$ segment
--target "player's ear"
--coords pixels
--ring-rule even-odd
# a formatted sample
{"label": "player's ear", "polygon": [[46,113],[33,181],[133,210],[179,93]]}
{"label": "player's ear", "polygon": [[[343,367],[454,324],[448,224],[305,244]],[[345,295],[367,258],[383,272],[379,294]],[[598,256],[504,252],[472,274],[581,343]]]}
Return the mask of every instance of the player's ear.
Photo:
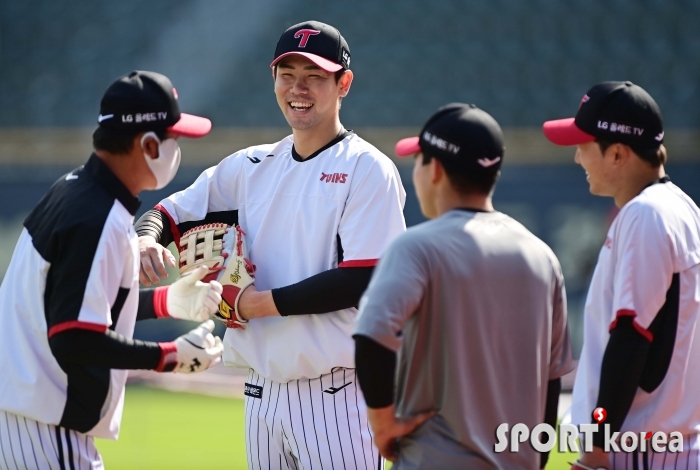
{"label": "player's ear", "polygon": [[620,166],[626,163],[629,159],[631,155],[631,150],[628,146],[618,143],[617,143],[612,146],[613,156],[613,162],[616,166]]}
{"label": "player's ear", "polygon": [[143,137],[145,133],[139,133],[136,137],[133,143],[135,149],[142,149],[142,153],[143,152],[151,158],[154,159],[158,158],[159,154],[159,144],[157,140],[152,136],[146,136],[145,140]]}
{"label": "player's ear", "polygon": [[273,67],[271,67],[271,74],[273,79],[273,83],[276,79],[276,75],[277,67],[276,65]]}
{"label": "player's ear", "polygon": [[439,159],[433,157],[430,162],[431,168],[431,183],[435,184],[439,182],[445,175],[445,171],[443,166]]}
{"label": "player's ear", "polygon": [[340,97],[346,97],[350,89],[354,76],[352,70],[347,70],[341,77],[338,83],[340,91]]}

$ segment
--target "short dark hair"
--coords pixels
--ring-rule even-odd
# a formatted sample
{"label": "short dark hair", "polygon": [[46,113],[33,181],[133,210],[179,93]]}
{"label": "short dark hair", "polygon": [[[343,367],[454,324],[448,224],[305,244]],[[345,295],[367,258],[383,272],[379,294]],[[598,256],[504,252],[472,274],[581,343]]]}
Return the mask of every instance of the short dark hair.
{"label": "short dark hair", "polygon": [[[642,160],[649,164],[654,168],[657,168],[667,163],[667,153],[665,147],[661,144],[658,149],[641,148],[636,146],[628,145],[633,152]],[[598,139],[596,141],[603,155],[609,147],[618,142],[614,142]]]}
{"label": "short dark hair", "polygon": [[[129,153],[132,149],[134,140],[142,131],[123,130],[111,129],[100,126],[93,132],[93,148],[96,150],[102,150],[116,155]],[[161,141],[166,138],[167,132],[167,128],[155,128],[153,130]]]}
{"label": "short dark hair", "polygon": [[500,175],[500,171],[484,171],[479,173],[472,171],[465,171],[459,162],[449,159],[423,153],[423,165],[429,164],[433,158],[437,159],[442,165],[449,181],[453,189],[463,194],[473,194],[488,195],[492,194]]}

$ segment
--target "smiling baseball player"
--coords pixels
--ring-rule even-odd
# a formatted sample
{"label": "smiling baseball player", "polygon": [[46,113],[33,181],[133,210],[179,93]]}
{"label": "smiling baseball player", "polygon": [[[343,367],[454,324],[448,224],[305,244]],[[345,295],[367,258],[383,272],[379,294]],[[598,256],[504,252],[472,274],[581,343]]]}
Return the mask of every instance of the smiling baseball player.
{"label": "smiling baseball player", "polygon": [[604,82],[593,87],[584,95],[575,118],[552,121],[544,123],[544,134],[555,144],[577,146],[575,161],[585,169],[592,195],[612,197],[620,211],[609,229],[592,278],[585,306],[583,347],[573,390],[572,419],[576,425],[595,422],[592,412],[600,406],[606,410],[610,433],[632,431],[638,434],[680,432],[684,437],[683,453],[656,452],[649,445],[646,452],[606,452],[604,431],[593,436],[593,452],[583,453],[580,460],[581,468],[650,469],[677,469],[698,468],[700,461],[700,401],[697,390],[700,378],[700,209],[682,190],[673,184],[663,168],[667,159],[661,110],[646,90],[630,82]]}
{"label": "smiling baseball player", "polygon": [[[358,302],[369,281],[373,269],[388,244],[406,228],[402,213],[405,195],[397,170],[389,158],[339,123],[340,100],[348,94],[353,78],[348,44],[336,28],[311,20],[288,28],[280,37],[271,67],[277,101],[293,133],[277,143],[255,146],[235,153],[203,173],[188,189],[172,195],[142,217],[137,226],[142,252],[142,280],[157,283],[165,262],[172,263],[163,248],[174,240],[181,250],[180,263],[187,262],[183,242],[190,244],[189,238],[211,229],[239,224],[248,247],[250,261],[256,265],[254,282],[237,299],[229,299],[245,328],[226,331],[224,361],[229,366],[250,369],[246,387],[246,443],[249,469],[276,469],[299,468],[374,469],[381,463],[371,438],[364,399],[355,379],[352,332]],[[188,247],[186,256],[196,259]]]}
{"label": "smiling baseball player", "polygon": [[28,216],[0,290],[0,469],[96,469],[104,467],[93,438],[118,438],[128,369],[153,369],[159,371],[199,372],[218,362],[224,347],[211,335],[214,325],[211,319],[173,342],[159,343],[131,340],[136,320],[166,316],[204,321],[215,311],[221,299],[221,284],[197,282],[207,273],[203,268],[167,287],[139,293],[137,240],[132,219],[141,202],[135,197],[141,190],[165,186],[174,176],[181,159],[176,139],[180,136],[201,137],[212,127],[208,119],[180,113],[170,79],[154,72],[134,72],[115,81],[103,96],[98,127],[93,136],[94,152],[85,165],[59,179]]}

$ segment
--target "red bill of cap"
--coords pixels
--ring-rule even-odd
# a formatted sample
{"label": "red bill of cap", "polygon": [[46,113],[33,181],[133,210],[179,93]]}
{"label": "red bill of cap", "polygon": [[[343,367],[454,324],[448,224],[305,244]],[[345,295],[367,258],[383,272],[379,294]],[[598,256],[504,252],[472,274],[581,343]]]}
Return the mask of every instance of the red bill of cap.
{"label": "red bill of cap", "polygon": [[281,59],[290,55],[299,55],[304,57],[310,60],[322,69],[329,72],[336,72],[342,69],[342,65],[336,63],[320,56],[313,54],[304,52],[292,51],[283,54],[276,58],[270,65],[271,68],[281,60]]}
{"label": "red bill of cap", "polygon": [[402,139],[396,144],[395,148],[395,152],[397,156],[401,157],[405,157],[410,156],[415,154],[421,150],[419,143],[419,137],[416,136]]}
{"label": "red bill of cap", "polygon": [[202,137],[210,132],[212,125],[211,121],[206,118],[185,113],[181,113],[180,120],[167,130],[185,137],[195,138]]}
{"label": "red bill of cap", "polygon": [[585,143],[595,141],[595,137],[581,130],[575,123],[575,118],[567,118],[558,120],[548,121],[543,124],[543,131],[548,140],[555,144],[563,146],[571,146]]}

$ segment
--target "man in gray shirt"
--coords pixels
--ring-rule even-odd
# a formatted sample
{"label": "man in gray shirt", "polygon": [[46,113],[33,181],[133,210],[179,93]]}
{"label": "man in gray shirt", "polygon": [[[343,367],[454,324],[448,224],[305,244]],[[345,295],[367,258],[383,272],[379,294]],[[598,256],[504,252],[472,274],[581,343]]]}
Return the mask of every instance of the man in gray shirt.
{"label": "man in gray shirt", "polygon": [[440,109],[425,125],[419,137],[404,139],[395,146],[398,156],[415,155],[413,179],[423,214],[431,220],[399,236],[381,259],[362,302],[355,333],[358,380],[367,402],[375,441],[383,456],[395,462],[394,469],[467,469],[506,468],[533,469],[545,466],[547,454],[539,455],[527,442],[520,445],[518,452],[495,453],[496,429],[502,423],[524,423],[531,429],[544,421],[555,427],[560,378],[573,368],[567,322],[564,283],[559,263],[552,251],[518,222],[493,209],[491,197],[500,172],[504,149],[501,127],[490,115],[472,105],[452,104]]}

